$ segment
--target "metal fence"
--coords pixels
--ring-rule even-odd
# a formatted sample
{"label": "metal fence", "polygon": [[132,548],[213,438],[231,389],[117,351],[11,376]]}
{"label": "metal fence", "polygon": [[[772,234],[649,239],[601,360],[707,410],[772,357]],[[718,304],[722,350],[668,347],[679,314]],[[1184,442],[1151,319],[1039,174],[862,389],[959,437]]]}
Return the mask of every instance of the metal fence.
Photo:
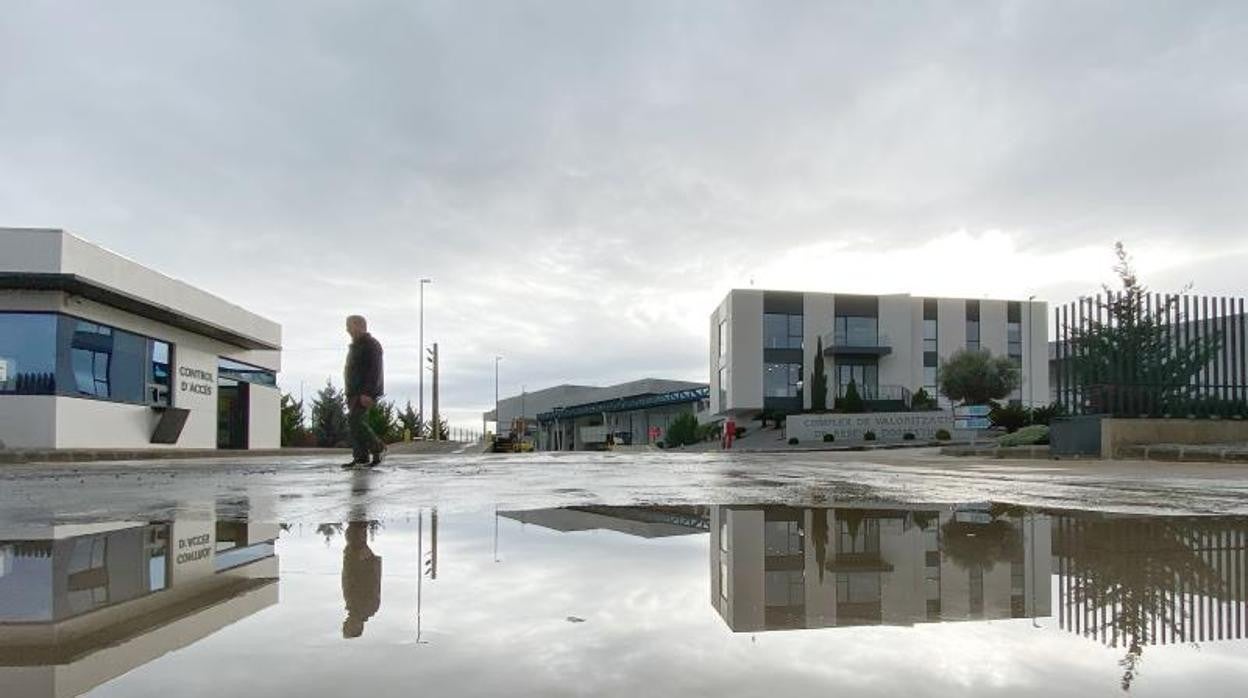
{"label": "metal fence", "polygon": [[[1119,292],[1086,297],[1056,309],[1054,350],[1050,361],[1055,400],[1069,414],[1105,414],[1117,416],[1248,417],[1248,343],[1244,298],[1149,294],[1128,305],[1128,314],[1110,312],[1115,303],[1121,308],[1125,297]],[[1104,367],[1093,376],[1079,368],[1089,345],[1085,339],[1099,327],[1111,332],[1131,320],[1156,324],[1155,339],[1161,342],[1159,356],[1135,356],[1130,346],[1108,353]],[[1213,340],[1218,344],[1209,361],[1190,375],[1159,381],[1156,376],[1167,373],[1155,369],[1193,345]]]}

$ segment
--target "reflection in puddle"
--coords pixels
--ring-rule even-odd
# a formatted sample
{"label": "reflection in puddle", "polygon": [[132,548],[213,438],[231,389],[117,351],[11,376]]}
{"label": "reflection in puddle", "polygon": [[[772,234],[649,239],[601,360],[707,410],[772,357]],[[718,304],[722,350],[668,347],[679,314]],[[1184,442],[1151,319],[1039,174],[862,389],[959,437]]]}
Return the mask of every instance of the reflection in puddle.
{"label": "reflection in puddle", "polygon": [[[388,695],[423,677],[441,693],[600,694],[665,694],[691,672],[707,683],[683,684],[682,694],[754,694],[768,675],[780,694],[834,687],[854,676],[858,692],[994,694],[1004,683],[967,681],[961,674],[994,671],[1020,692],[1098,694],[1117,689],[1166,695],[1193,682],[1237,691],[1248,671],[1240,647],[1226,656],[1215,649],[1245,637],[1248,580],[1248,520],[1243,517],[1144,517],[1081,512],[1043,512],[993,504],[911,506],[845,504],[822,507],[755,506],[581,507],[451,515],[424,512],[413,521],[359,520],[290,526],[207,519],[59,526],[0,530],[0,686],[5,696],[71,696],[94,690],[119,695],[317,692],[344,669],[338,654],[358,646],[385,663],[352,689]],[[189,667],[229,663],[244,646],[253,668],[187,683]],[[918,662],[905,677],[894,671],[898,652],[921,657],[935,645],[955,654]],[[286,668],[293,656],[316,661],[298,672]],[[603,661],[632,665],[630,671],[605,669]],[[278,604],[279,550],[282,558],[282,604]],[[276,684],[255,683],[272,672]]]}

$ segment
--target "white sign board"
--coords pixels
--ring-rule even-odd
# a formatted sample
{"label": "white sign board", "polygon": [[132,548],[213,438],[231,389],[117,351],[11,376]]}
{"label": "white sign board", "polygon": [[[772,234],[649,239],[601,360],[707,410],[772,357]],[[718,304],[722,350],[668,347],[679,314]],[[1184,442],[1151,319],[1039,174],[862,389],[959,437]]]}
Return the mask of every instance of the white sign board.
{"label": "white sign board", "polygon": [[6,383],[8,380],[8,360],[0,357],[0,383]]}
{"label": "white sign board", "polygon": [[982,430],[990,428],[992,422],[987,418],[978,417],[976,418],[961,418],[955,419],[954,424],[955,429],[960,430]]}
{"label": "white sign board", "polygon": [[930,441],[935,439],[937,430],[953,431],[954,426],[952,414],[948,411],[935,411],[846,414],[824,414],[792,415],[786,419],[785,434],[804,443],[822,441],[824,434],[832,434],[837,442],[862,442],[867,431],[875,432],[877,442],[903,442],[907,433],[914,434],[916,441]]}
{"label": "white sign board", "polygon": [[988,417],[992,411],[990,405],[962,405],[954,408],[954,414],[955,418],[967,418]]}

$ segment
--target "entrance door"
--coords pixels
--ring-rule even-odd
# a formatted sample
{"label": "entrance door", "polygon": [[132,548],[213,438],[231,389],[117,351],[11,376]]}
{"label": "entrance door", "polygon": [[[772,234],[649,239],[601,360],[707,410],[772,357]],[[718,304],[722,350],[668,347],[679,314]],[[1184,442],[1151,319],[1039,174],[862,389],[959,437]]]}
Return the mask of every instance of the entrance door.
{"label": "entrance door", "polygon": [[218,383],[218,428],[217,447],[223,449],[246,449],[248,444],[249,398],[249,384],[229,379],[220,379]]}

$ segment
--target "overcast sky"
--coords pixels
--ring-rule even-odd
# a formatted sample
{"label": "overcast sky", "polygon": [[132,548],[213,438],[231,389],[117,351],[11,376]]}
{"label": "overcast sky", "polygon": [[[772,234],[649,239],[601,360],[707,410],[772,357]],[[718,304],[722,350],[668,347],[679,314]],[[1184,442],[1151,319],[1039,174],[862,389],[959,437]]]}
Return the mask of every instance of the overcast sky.
{"label": "overcast sky", "polygon": [[493,401],[493,356],[501,353],[503,395],[565,381],[604,384],[646,376],[707,380],[707,315],[733,286],[1068,300],[1108,279],[1113,240],[1125,240],[1153,288],[1243,295],[1248,257],[1248,2],[974,2],[927,3],[537,1],[38,2],[7,0],[0,20],[0,225],[60,227],[266,315],[285,327],[285,389],[310,391],[342,371],[344,314],[363,312],[387,349],[389,393],[401,400],[416,394],[418,278],[427,275],[426,338],[442,345],[444,404],[460,424],[475,424]]}

